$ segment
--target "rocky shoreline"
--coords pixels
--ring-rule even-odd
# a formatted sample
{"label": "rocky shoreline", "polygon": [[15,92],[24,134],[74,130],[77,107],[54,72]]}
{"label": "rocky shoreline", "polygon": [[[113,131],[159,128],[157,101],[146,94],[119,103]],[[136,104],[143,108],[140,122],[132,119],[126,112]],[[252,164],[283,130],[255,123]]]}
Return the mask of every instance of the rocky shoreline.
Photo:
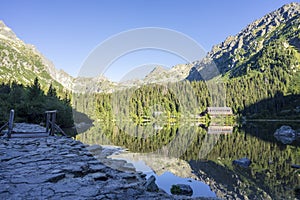
{"label": "rocky shoreline", "polygon": [[[106,157],[116,150],[103,148],[100,146],[89,146],[70,138],[62,137],[48,137],[44,138],[26,138],[0,139],[0,199],[101,199],[189,199],[189,197],[181,196],[171,196],[161,190],[152,192],[147,190],[147,181],[144,174],[136,172],[129,164],[124,161],[118,161],[114,162]],[[120,164],[117,168],[123,167],[122,170],[116,170],[111,167]],[[196,198],[199,199],[207,199],[205,198]]]}

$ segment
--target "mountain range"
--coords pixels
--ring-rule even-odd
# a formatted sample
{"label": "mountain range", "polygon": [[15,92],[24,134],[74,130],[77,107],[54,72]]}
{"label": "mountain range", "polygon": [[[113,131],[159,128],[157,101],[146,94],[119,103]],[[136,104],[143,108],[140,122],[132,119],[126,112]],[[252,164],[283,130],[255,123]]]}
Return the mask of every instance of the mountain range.
{"label": "mountain range", "polygon": [[[43,88],[48,87],[50,83],[59,88],[79,92],[83,90],[93,92],[112,92],[124,88],[152,83],[158,83],[175,82],[185,80],[205,80],[213,78],[220,75],[226,79],[242,76],[254,70],[264,72],[264,66],[259,65],[257,62],[262,56],[265,47],[274,43],[274,41],[278,41],[282,47],[296,52],[295,56],[299,59],[300,43],[300,3],[290,3],[266,15],[250,24],[236,35],[227,37],[225,41],[213,47],[211,51],[207,53],[206,57],[192,63],[176,65],[169,69],[158,66],[142,79],[138,80],[133,80],[117,83],[113,82],[102,76],[92,78],[80,77],[74,78],[62,70],[57,70],[51,61],[50,61],[32,45],[26,44],[16,36],[17,35],[0,20],[0,82],[16,81],[26,85],[33,82],[34,77],[38,77]],[[294,66],[290,65],[291,76],[299,70],[299,63]],[[217,67],[219,73],[206,73],[213,65]],[[203,78],[204,73],[209,75]]]}

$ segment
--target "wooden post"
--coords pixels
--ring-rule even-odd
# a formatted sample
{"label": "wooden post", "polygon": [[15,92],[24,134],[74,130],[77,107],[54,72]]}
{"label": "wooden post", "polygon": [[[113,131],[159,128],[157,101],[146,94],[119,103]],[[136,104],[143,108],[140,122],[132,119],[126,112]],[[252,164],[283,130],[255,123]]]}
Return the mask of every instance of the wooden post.
{"label": "wooden post", "polygon": [[14,110],[13,109],[10,111],[10,115],[8,125],[8,138],[11,138],[11,133],[13,129],[14,114]]}
{"label": "wooden post", "polygon": [[[51,110],[53,111],[48,111],[44,112],[46,113],[46,130],[47,134],[49,132],[49,135],[54,136],[56,130],[57,131],[58,131],[62,133],[62,135],[66,136],[66,135],[62,129],[56,124],[56,116],[57,110]],[[50,133],[49,130],[49,128],[50,129]]]}
{"label": "wooden post", "polygon": [[46,112],[46,133],[50,132],[49,131],[49,127],[50,123],[49,124],[50,120],[50,113],[48,112]]}
{"label": "wooden post", "polygon": [[54,136],[55,131],[55,127],[56,115],[56,111],[52,113],[51,126],[51,131],[50,135],[53,136]]}

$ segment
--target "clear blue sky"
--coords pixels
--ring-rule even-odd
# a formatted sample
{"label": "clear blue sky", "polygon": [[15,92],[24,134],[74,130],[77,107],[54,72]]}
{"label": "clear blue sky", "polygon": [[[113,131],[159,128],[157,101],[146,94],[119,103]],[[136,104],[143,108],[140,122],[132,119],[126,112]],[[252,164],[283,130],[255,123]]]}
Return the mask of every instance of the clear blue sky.
{"label": "clear blue sky", "polygon": [[[63,70],[76,77],[84,60],[94,48],[106,39],[120,32],[135,28],[148,27],[159,27],[171,29],[184,33],[198,42],[205,50],[209,51],[213,45],[220,43],[229,35],[234,35],[248,24],[283,5],[293,1],[283,0],[187,0],[71,0],[1,0],[0,5],[0,19],[16,33],[19,38],[26,42],[34,45],[48,58],[53,61],[56,67]],[[163,63],[161,59],[151,61],[153,63]],[[165,62],[165,64],[172,64],[172,62]],[[118,79],[117,75],[111,79]],[[179,62],[175,58],[173,62]],[[116,70],[111,74],[112,77]]]}

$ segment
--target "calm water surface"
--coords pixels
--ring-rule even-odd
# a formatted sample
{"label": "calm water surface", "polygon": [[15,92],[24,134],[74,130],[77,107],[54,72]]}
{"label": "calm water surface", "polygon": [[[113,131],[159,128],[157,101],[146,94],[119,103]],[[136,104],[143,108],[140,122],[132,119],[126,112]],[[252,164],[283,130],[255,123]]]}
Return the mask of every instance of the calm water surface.
{"label": "calm water surface", "polygon": [[[113,145],[122,147],[128,151],[111,157],[125,160],[133,164],[138,171],[142,171],[148,176],[155,175],[158,186],[170,194],[170,185],[180,183],[189,184],[194,190],[193,196],[198,196],[228,198],[242,198],[246,196],[251,199],[299,199],[300,177],[300,169],[291,168],[291,165],[296,164],[300,165],[300,143],[298,139],[287,144],[286,141],[274,137],[274,133],[281,125],[289,125],[296,130],[300,130],[300,123],[272,122],[249,123],[235,127],[225,126],[214,126],[206,127],[202,125],[193,123],[177,124],[151,123],[139,125],[117,122],[113,124],[97,124],[84,133],[78,135],[78,139],[87,144]],[[248,157],[252,162],[249,168],[243,168],[232,164],[232,160]]]}

